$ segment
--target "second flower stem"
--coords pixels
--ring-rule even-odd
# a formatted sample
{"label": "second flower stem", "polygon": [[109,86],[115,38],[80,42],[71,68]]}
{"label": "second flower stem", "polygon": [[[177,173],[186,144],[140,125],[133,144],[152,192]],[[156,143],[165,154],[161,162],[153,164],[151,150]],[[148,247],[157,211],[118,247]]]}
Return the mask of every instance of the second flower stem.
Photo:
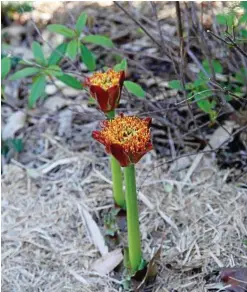
{"label": "second flower stem", "polygon": [[136,188],[135,169],[135,165],[133,164],[124,168],[124,173],[126,189],[126,199],[127,219],[128,237],[129,255],[129,259],[132,272],[137,271],[142,259],[141,244],[140,230],[139,226],[138,205]]}
{"label": "second flower stem", "polygon": [[113,186],[113,195],[116,205],[123,209],[125,209],[125,198],[123,190],[123,180],[122,171],[119,163],[112,155],[110,159],[111,163],[112,180]]}
{"label": "second flower stem", "polygon": [[[112,176],[113,190],[113,195],[115,203],[120,208],[125,210],[126,206],[125,205],[125,197],[123,189],[123,179],[122,170],[120,165],[118,161],[117,161],[112,155],[110,159]],[[115,110],[113,110],[107,113],[107,118],[109,119],[113,119],[115,116]]]}

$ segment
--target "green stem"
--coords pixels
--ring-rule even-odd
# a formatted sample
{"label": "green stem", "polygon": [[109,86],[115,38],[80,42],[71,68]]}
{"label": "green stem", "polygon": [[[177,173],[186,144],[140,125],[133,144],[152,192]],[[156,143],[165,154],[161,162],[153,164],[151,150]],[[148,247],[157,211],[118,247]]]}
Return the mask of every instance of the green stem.
{"label": "green stem", "polygon": [[128,236],[129,254],[129,258],[131,269],[133,272],[137,271],[142,259],[141,244],[140,230],[139,226],[138,209],[138,205],[136,189],[135,169],[135,165],[133,164],[124,168],[124,173],[126,189],[126,198],[127,220]]}
{"label": "green stem", "polygon": [[[112,155],[110,159],[112,176],[113,188],[113,194],[114,200],[116,205],[125,210],[125,198],[123,190],[123,179],[121,167],[118,161],[117,161]],[[109,112],[106,114],[108,119],[111,119],[115,117],[115,110],[111,110],[113,111]]]}
{"label": "green stem", "polygon": [[122,207],[120,208],[125,209],[125,199],[123,189],[123,178],[121,168],[119,163],[112,155],[110,159],[111,163],[112,180],[113,184],[113,194],[114,200],[117,206]]}

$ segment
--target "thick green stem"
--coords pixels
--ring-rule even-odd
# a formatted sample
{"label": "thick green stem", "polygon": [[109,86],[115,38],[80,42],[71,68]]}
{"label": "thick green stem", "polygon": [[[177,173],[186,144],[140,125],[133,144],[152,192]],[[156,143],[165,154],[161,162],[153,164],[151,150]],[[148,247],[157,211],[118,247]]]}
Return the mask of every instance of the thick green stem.
{"label": "thick green stem", "polygon": [[[110,159],[111,165],[112,178],[113,186],[113,194],[114,200],[116,205],[123,209],[125,209],[125,198],[123,190],[123,177],[121,167],[118,161],[117,161],[112,155]],[[107,118],[110,119],[114,118],[115,116],[115,110],[111,110],[113,111],[107,113]]]}
{"label": "thick green stem", "polygon": [[133,272],[137,271],[142,259],[141,246],[141,241],[139,223],[138,209],[138,205],[136,189],[135,168],[134,164],[131,165],[124,168],[124,172],[126,191],[126,198],[127,220],[128,236],[129,254],[129,258],[131,269]]}
{"label": "thick green stem", "polygon": [[114,200],[117,206],[122,207],[120,208],[125,209],[125,199],[123,189],[123,178],[121,168],[119,163],[112,155],[110,159],[111,163],[112,180],[113,184],[113,194]]}

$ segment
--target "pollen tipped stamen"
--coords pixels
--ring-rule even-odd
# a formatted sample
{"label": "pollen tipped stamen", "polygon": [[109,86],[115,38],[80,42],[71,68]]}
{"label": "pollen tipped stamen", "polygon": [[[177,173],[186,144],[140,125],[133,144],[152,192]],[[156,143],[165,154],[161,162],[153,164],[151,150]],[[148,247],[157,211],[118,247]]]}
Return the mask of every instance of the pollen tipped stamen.
{"label": "pollen tipped stamen", "polygon": [[99,86],[106,90],[112,87],[112,86],[119,85],[121,74],[120,72],[117,72],[111,69],[110,69],[106,72],[97,72],[92,75],[93,76],[89,78],[89,81],[91,85]]}
{"label": "pollen tipped stamen", "polygon": [[136,117],[118,117],[113,120],[108,122],[104,129],[102,131],[102,137],[104,137],[105,141],[110,144],[113,143],[121,145],[125,150],[127,152],[131,152],[135,151],[140,152],[145,151],[147,143],[150,141],[150,132],[147,121],[140,119]]}

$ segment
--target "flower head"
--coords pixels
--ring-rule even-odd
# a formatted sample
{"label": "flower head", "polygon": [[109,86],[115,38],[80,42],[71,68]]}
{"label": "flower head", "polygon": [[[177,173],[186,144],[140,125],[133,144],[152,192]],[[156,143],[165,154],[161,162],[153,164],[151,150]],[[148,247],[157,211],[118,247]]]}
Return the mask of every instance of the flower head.
{"label": "flower head", "polygon": [[124,116],[123,114],[111,120],[107,120],[102,122],[102,131],[94,131],[92,135],[94,139],[95,139],[106,147],[106,152],[113,155],[119,162],[122,167],[125,167],[132,163],[137,163],[142,157],[146,153],[152,149],[151,137],[150,130],[151,118],[142,119],[135,116]]}
{"label": "flower head", "polygon": [[124,71],[119,72],[112,70],[114,69],[110,69],[106,72],[98,72],[94,73],[91,77],[87,78],[84,84],[89,87],[90,93],[93,98],[96,99],[101,110],[106,113],[111,111],[115,109],[119,104],[121,92],[125,76]]}

